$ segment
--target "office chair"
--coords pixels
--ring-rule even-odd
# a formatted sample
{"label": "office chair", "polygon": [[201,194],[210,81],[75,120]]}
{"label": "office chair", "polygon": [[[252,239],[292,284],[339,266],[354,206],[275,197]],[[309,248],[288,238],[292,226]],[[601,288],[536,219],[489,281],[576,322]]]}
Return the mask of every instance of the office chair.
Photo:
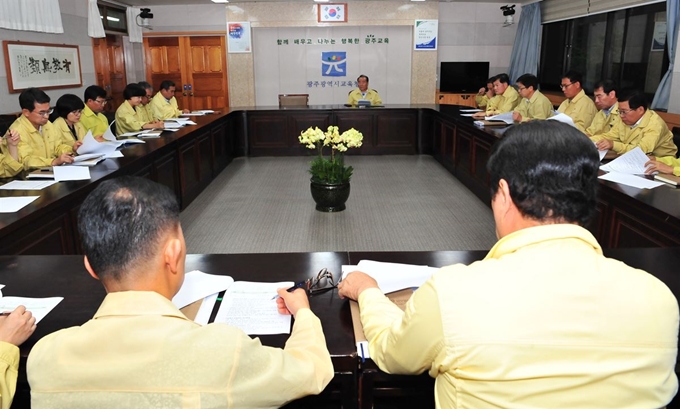
{"label": "office chair", "polygon": [[278,94],[279,103],[279,107],[308,107],[309,94]]}

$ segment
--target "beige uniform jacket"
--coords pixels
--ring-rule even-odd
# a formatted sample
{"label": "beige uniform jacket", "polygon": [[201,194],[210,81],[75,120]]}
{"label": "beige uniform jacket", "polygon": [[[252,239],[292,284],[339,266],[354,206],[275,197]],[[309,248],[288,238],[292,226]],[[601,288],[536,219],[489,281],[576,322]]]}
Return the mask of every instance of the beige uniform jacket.
{"label": "beige uniform jacket", "polygon": [[150,106],[153,117],[161,120],[166,119],[172,118],[176,118],[180,116],[182,112],[178,109],[178,105],[175,97],[172,97],[169,101],[165,99],[161,93],[157,92],[155,96],[151,100],[148,105]]}
{"label": "beige uniform jacket", "polygon": [[10,126],[10,129],[15,129],[20,133],[21,141],[18,146],[19,156],[23,164],[25,169],[44,167],[52,165],[53,160],[64,153],[73,153],[72,146],[64,143],[60,134],[51,122],[49,121],[38,130],[33,125],[26,117],[22,115]]}
{"label": "beige uniform jacket", "polygon": [[647,110],[637,125],[632,127],[620,122],[617,127],[604,134],[599,135],[603,138],[613,141],[613,149],[616,153],[622,154],[631,150],[639,146],[645,154],[649,154],[658,157],[675,156],[677,152],[677,148],[673,141],[673,134],[668,128],[664,120],[653,110]]}
{"label": "beige uniform jacket", "polygon": [[[53,122],[53,126],[59,134],[62,142],[67,145],[72,146],[77,141],[74,137],[73,133],[67,124],[64,118],[60,117]],[[74,129],[76,133],[77,140],[82,141],[87,133],[88,132],[85,128],[79,121],[74,124]]]}
{"label": "beige uniform jacket", "polygon": [[150,104],[144,105],[141,104],[136,107],[136,111],[139,121],[145,124],[150,122],[154,122],[154,119]]}
{"label": "beige uniform jacket", "polygon": [[87,131],[91,131],[94,137],[100,136],[104,134],[109,126],[107,118],[101,113],[96,114],[86,105],[83,110],[80,121],[82,125]]}
{"label": "beige uniform jacket", "polygon": [[308,308],[299,310],[290,335],[284,349],[262,346],[258,338],[251,338],[237,328],[224,324],[200,325],[186,318],[169,300],[154,292],[127,291],[108,294],[93,319],[81,326],[61,330],[41,338],[32,349],[28,358],[27,371],[33,409],[50,408],[117,408],[276,408],[291,400],[322,391],[335,374],[319,320]]}
{"label": "beige uniform jacket", "polygon": [[518,92],[512,86],[508,86],[502,95],[496,95],[497,99],[493,98],[488,102],[486,110],[486,115],[489,116],[505,113],[512,112],[515,108],[520,102],[521,98]]}
{"label": "beige uniform jacket", "polygon": [[20,356],[18,347],[9,343],[0,341],[0,409],[6,409],[10,408],[16,389]]}
{"label": "beige uniform jacket", "polygon": [[126,100],[118,108],[115,115],[116,135],[119,136],[124,133],[141,131],[145,122],[140,121],[138,113],[132,105]]}
{"label": "beige uniform jacket", "polygon": [[551,102],[546,96],[539,91],[535,91],[530,99],[523,98],[514,110],[522,115],[522,122],[538,119],[547,119],[554,115],[554,110]]}
{"label": "beige uniform jacket", "polygon": [[662,158],[657,157],[656,159],[660,162],[673,167],[673,174],[676,176],[680,176],[680,159],[676,158],[672,156],[667,156],[669,157],[660,157]]}
{"label": "beige uniform jacket", "polygon": [[563,113],[571,117],[576,127],[583,132],[589,127],[598,111],[596,106],[592,100],[587,96],[582,89],[573,99],[567,99],[561,103],[558,109],[558,112]]}
{"label": "beige uniform jacket", "polygon": [[621,120],[617,101],[612,107],[608,115],[605,114],[604,110],[600,110],[595,116],[590,126],[585,131],[586,135],[590,137],[594,142],[602,139],[601,135],[610,131],[611,129],[616,128],[621,121]]}
{"label": "beige uniform jacket", "polygon": [[632,268],[616,260],[605,258],[595,238],[584,228],[568,224],[554,224],[523,229],[501,238],[484,259],[467,266],[460,264],[442,268],[415,292],[402,311],[377,289],[365,290],[359,297],[360,313],[371,357],[383,371],[395,374],[417,374],[427,371],[435,379],[435,403],[437,408],[617,408],[663,408],[679,390],[675,370],[678,339],[678,302],[664,283],[644,271]]}
{"label": "beige uniform jacket", "polygon": [[358,105],[358,101],[363,99],[364,100],[369,100],[371,103],[371,105],[382,105],[382,101],[379,95],[376,90],[371,89],[367,89],[365,97],[364,95],[363,97],[361,92],[358,88],[350,92],[348,96],[347,104],[352,105]]}

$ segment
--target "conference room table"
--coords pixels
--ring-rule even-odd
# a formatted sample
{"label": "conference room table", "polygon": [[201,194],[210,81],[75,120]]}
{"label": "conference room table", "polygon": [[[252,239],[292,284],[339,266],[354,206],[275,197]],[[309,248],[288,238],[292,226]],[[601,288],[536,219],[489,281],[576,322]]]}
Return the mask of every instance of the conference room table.
{"label": "conference room table", "polygon": [[[415,376],[389,375],[379,370],[370,359],[362,361],[357,354],[348,300],[340,299],[334,290],[310,298],[311,309],[320,318],[336,374],[331,383],[320,395],[301,399],[288,404],[289,408],[313,408],[432,407],[433,381],[427,374]],[[31,349],[40,338],[60,329],[82,324],[91,319],[105,296],[105,291],[99,282],[91,277],[84,268],[82,255],[60,256],[0,256],[0,283],[6,285],[2,292],[6,296],[43,297],[62,296],[64,300],[38,324],[36,332],[20,347],[21,356],[15,408],[29,407],[29,387],[26,376],[26,359]],[[340,273],[342,265],[355,265],[361,260],[371,260],[433,266],[438,267],[458,263],[469,264],[486,256],[486,251],[435,251],[431,252],[339,252],[187,255],[186,271],[199,270],[210,274],[229,275],[238,280],[267,282],[288,281],[301,281],[317,274],[320,269],[326,268],[336,275]],[[634,267],[644,269],[662,280],[676,296],[680,296],[680,252],[676,249],[656,248],[604,250],[606,255],[621,260]],[[283,347],[288,335],[266,335],[259,337],[264,345]],[[676,366],[676,373],[680,372],[680,367]]]}

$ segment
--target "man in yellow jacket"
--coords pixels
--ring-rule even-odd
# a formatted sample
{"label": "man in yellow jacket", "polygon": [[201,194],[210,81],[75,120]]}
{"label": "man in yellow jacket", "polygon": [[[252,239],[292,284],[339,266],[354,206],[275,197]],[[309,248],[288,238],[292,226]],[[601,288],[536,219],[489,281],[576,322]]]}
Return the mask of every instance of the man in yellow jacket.
{"label": "man in yellow jacket", "polygon": [[36,88],[29,88],[20,93],[19,100],[23,114],[9,127],[18,132],[21,137],[21,141],[18,146],[19,154],[25,169],[59,165],[73,162],[74,147],[63,143],[61,136],[56,129],[48,119],[53,111],[50,107],[50,97],[43,91]]}
{"label": "man in yellow jacket", "polygon": [[371,105],[382,105],[382,101],[377,91],[368,88],[369,84],[369,80],[368,76],[364,75],[360,75],[357,79],[358,88],[350,92],[348,96],[347,104],[355,106],[359,104],[359,100],[366,100],[370,101]]}
{"label": "man in yellow jacket", "polygon": [[153,86],[149,83],[145,81],[142,81],[138,83],[145,91],[145,95],[141,99],[141,104],[136,107],[136,111],[139,119],[142,123],[154,122],[155,119],[151,107],[150,102],[153,96]]}
{"label": "man in yellow jacket", "polygon": [[517,122],[525,122],[533,120],[540,120],[550,118],[554,113],[554,109],[552,104],[549,99],[538,90],[538,81],[537,77],[531,74],[524,74],[518,78],[516,82],[520,95],[522,99],[513,112],[513,120]]}
{"label": "man in yellow jacket", "polygon": [[140,119],[139,112],[141,112],[139,107],[143,97],[147,93],[140,85],[133,83],[126,86],[123,93],[125,100],[118,108],[115,115],[116,135],[119,136],[126,133],[138,132],[144,129],[163,128],[164,126],[162,121],[144,122]]}
{"label": "man in yellow jacket", "polygon": [[639,146],[645,154],[661,157],[675,156],[678,150],[673,141],[673,134],[668,128],[665,122],[655,111],[647,109],[648,105],[645,95],[637,90],[628,90],[622,92],[619,98],[619,113],[621,117],[621,123],[610,131],[600,135],[601,139],[596,142],[598,150],[612,150],[621,155]]}
{"label": "man in yellow jacket", "polygon": [[106,131],[109,126],[109,122],[105,115],[102,114],[107,103],[108,103],[106,91],[103,88],[93,85],[86,88],[84,95],[85,108],[83,109],[80,122],[86,130],[91,131],[93,136],[96,138],[102,136]]}
{"label": "man in yellow jacket", "polygon": [[583,132],[590,126],[597,112],[597,109],[594,103],[585,93],[581,86],[582,78],[580,73],[573,71],[569,71],[562,77],[560,86],[564,94],[567,98],[558,108],[558,113],[563,113],[571,117],[577,129]]}
{"label": "man in yellow jacket", "polygon": [[509,78],[507,74],[503,73],[495,76],[493,86],[495,97],[488,101],[486,108],[486,112],[478,112],[473,115],[474,118],[482,118],[486,116],[490,116],[505,113],[512,112],[519,103],[521,98],[517,91],[509,83]]}
{"label": "man in yellow jacket", "polygon": [[486,87],[481,88],[475,98],[475,101],[478,108],[482,109],[486,109],[487,105],[488,105],[489,101],[495,98],[497,99],[493,89],[493,84],[496,78],[492,77],[487,80]]}
{"label": "man in yellow jacket", "polygon": [[608,132],[613,128],[617,127],[621,120],[619,113],[618,101],[616,85],[612,80],[606,79],[600,81],[596,84],[594,89],[595,103],[599,111],[595,116],[590,126],[586,128],[585,133],[588,136],[594,141],[601,139],[600,135]]}
{"label": "man in yellow jacket", "polygon": [[177,101],[174,95],[176,91],[176,87],[174,82],[169,80],[164,80],[160,85],[160,90],[152,99],[150,103],[151,107],[151,111],[155,119],[159,119],[160,120],[179,117],[183,113],[189,113],[189,109],[181,110],[178,107]]}

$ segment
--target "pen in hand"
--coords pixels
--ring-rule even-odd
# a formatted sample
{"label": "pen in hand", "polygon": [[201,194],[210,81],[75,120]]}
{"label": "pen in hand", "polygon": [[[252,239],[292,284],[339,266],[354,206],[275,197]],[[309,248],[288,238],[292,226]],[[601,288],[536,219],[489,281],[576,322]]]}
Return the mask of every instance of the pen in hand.
{"label": "pen in hand", "polygon": [[1,314],[0,312],[0,316],[8,316],[12,313],[10,312],[2,312]]}
{"label": "pen in hand", "polygon": [[[299,288],[303,288],[306,285],[307,281],[308,280],[306,280],[297,283],[291,287],[285,290],[288,292],[292,292]],[[280,297],[279,296],[278,294],[277,294],[271,299],[274,300]]]}

